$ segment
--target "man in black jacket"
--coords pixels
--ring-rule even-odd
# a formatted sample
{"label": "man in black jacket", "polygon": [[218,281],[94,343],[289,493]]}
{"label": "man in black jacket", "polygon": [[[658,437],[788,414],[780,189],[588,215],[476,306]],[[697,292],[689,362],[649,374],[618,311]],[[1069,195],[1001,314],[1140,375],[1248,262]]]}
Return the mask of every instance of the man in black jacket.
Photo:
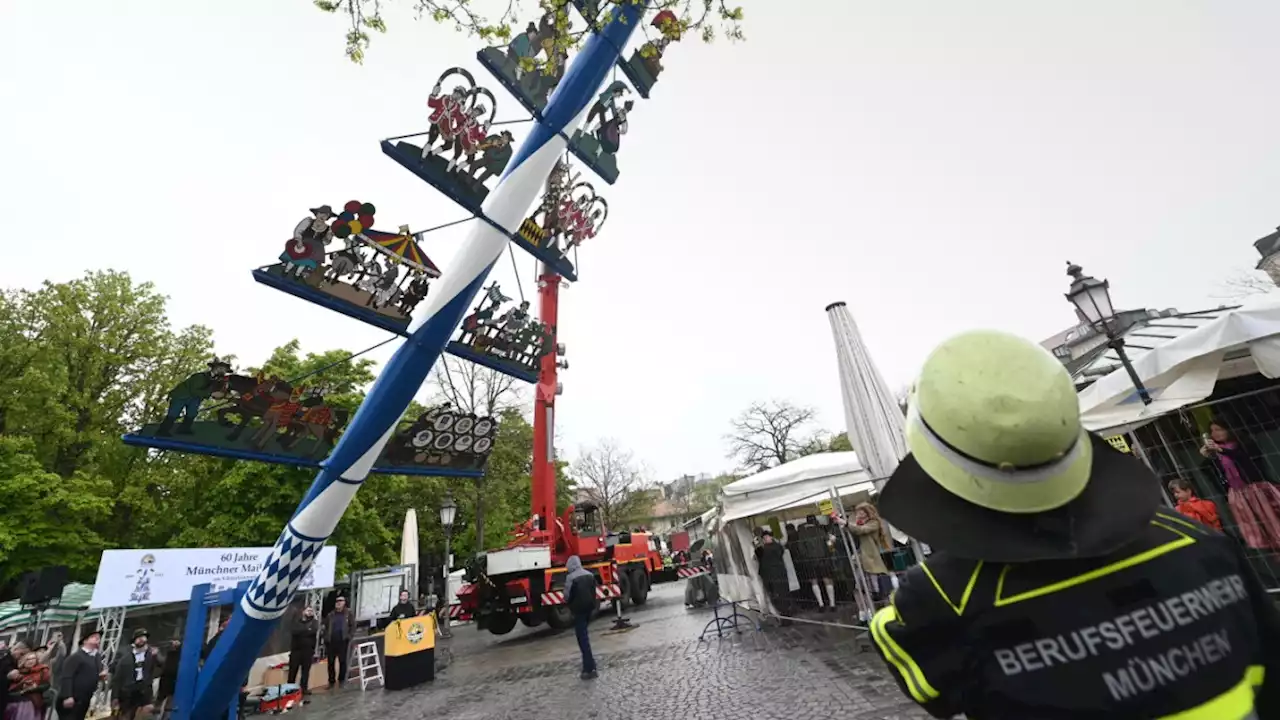
{"label": "man in black jacket", "polygon": [[1280,718],[1280,614],[1236,542],[1161,505],[1160,481],[1145,464],[1083,428],[1075,385],[1060,361],[1038,344],[996,331],[973,331],[946,341],[927,358],[910,398],[905,436],[909,451],[879,495],[882,517],[935,550],[925,562],[908,571],[887,606],[876,613],[869,628],[876,647],[902,691],[936,718],[966,717],[987,720],[1146,718],[1234,720]]}
{"label": "man in black jacket", "polygon": [[113,697],[112,702],[113,709],[119,709],[119,717],[123,720],[132,720],[140,709],[145,717],[151,714],[153,699],[153,682],[156,678],[160,663],[157,650],[149,646],[147,630],[141,628],[134,631],[132,645],[117,658],[112,678]]}
{"label": "man in black jacket", "polygon": [[566,565],[565,591],[564,598],[573,615],[575,633],[582,657],[582,680],[597,678],[597,671],[589,639],[588,627],[593,614],[598,607],[598,601],[595,594],[596,586],[595,575],[583,568],[580,558],[576,555],[568,558]]}
{"label": "man in black jacket", "polygon": [[291,639],[288,672],[288,682],[293,683],[298,682],[298,675],[301,670],[300,686],[304,695],[309,695],[309,677],[315,654],[317,639],[320,627],[312,606],[303,607],[301,614],[295,617],[291,625]]}
{"label": "man in black jacket", "polygon": [[60,720],[84,720],[89,709],[92,697],[100,681],[106,678],[107,674],[103,668],[99,648],[101,635],[99,631],[93,630],[82,638],[80,648],[66,658],[62,665],[57,682],[58,693],[57,708]]}
{"label": "man in black jacket", "polygon": [[393,607],[389,618],[389,622],[393,622],[403,619],[417,616],[418,612],[410,600],[410,592],[406,589],[402,589],[399,594],[399,599],[397,605]]}
{"label": "man in black jacket", "polygon": [[324,619],[323,626],[328,658],[328,678],[330,689],[344,687],[349,671],[349,654],[350,642],[354,632],[355,621],[353,612],[348,608],[346,598],[340,597],[335,600],[334,610]]}

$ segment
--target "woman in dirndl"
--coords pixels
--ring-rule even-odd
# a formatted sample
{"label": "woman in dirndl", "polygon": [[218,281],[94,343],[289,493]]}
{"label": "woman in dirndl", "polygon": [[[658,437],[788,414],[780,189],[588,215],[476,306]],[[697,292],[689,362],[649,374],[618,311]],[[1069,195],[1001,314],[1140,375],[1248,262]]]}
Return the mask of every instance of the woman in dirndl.
{"label": "woman in dirndl", "polygon": [[17,670],[17,677],[8,684],[9,699],[4,714],[4,720],[42,720],[45,715],[46,702],[51,688],[51,672],[48,666],[40,663],[38,652],[31,652],[24,656]]}
{"label": "woman in dirndl", "polygon": [[1248,547],[1256,549],[1280,549],[1280,489],[1270,481],[1248,445],[1220,421],[1212,421],[1200,451],[1226,493],[1229,508],[1236,521],[1240,534]]}

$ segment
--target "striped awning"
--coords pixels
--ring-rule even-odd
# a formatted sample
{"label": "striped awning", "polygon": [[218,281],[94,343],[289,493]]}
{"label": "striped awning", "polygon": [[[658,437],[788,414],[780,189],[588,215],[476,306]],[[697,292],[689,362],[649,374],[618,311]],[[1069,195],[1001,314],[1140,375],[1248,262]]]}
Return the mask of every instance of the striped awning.
{"label": "striped awning", "polygon": [[362,235],[374,249],[381,253],[398,259],[407,265],[434,278],[440,277],[441,273],[437,266],[427,257],[415,240],[412,234],[395,234],[372,230],[366,230]]}
{"label": "striped awning", "polygon": [[[74,624],[83,612],[83,620],[97,619],[100,611],[88,609],[93,590],[93,584],[72,583],[65,586],[62,598],[41,613],[39,618],[41,625],[67,625]],[[10,630],[28,625],[32,622],[31,608],[24,608],[18,600],[0,603],[0,631]]]}

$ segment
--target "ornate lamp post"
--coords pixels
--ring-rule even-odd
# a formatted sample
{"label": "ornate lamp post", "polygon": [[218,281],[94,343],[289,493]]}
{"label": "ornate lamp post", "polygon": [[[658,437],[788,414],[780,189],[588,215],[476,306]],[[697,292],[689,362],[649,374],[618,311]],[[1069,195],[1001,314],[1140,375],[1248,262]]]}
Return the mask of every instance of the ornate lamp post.
{"label": "ornate lamp post", "polygon": [[1109,282],[1105,279],[1100,281],[1090,276],[1084,275],[1082,268],[1068,261],[1067,273],[1073,280],[1066,297],[1080,314],[1094,329],[1107,337],[1109,347],[1115,351],[1120,360],[1144,405],[1150,405],[1153,401],[1131,363],[1124,349],[1124,339],[1118,336],[1115,320],[1115,313],[1109,293]]}
{"label": "ornate lamp post", "polygon": [[[457,506],[451,494],[447,491],[439,510],[440,520],[445,536],[443,567],[443,594],[444,607],[448,606],[448,596],[451,534],[457,511]],[[442,620],[441,626],[442,634],[447,637],[450,633],[449,626],[450,619],[446,616]]]}

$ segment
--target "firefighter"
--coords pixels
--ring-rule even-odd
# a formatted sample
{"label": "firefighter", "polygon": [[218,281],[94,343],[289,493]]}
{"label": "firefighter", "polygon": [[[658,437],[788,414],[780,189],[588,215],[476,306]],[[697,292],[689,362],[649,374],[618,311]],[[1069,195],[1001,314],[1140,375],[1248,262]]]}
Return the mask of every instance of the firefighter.
{"label": "firefighter", "polygon": [[1280,616],[1235,541],[1160,506],[1159,480],[1142,463],[1081,428],[1076,390],[1064,367],[1040,346],[1001,332],[975,331],[945,341],[927,359],[911,395],[906,432],[909,453],[887,483],[880,500],[881,514],[898,528],[933,547],[934,555],[906,574],[890,605],[880,610],[869,625],[874,643],[903,691],[936,718],[963,716],[985,720],[1044,718],[1178,718],[1182,720],[1234,720],[1280,718]]}

